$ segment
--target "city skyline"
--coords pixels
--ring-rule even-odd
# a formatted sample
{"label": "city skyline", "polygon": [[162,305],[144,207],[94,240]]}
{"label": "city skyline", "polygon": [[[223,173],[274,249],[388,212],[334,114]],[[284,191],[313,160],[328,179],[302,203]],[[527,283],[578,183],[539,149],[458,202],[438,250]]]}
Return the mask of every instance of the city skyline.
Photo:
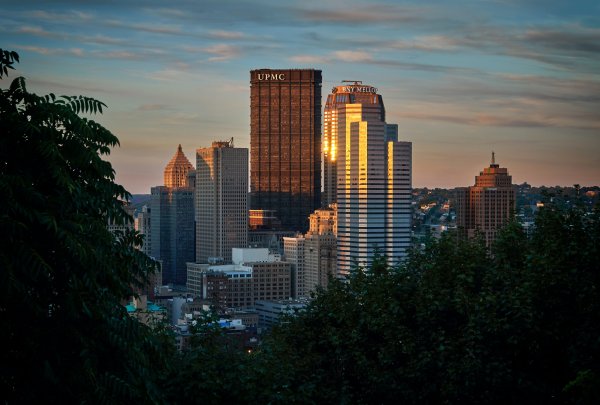
{"label": "city skyline", "polygon": [[103,116],[93,117],[119,137],[122,147],[114,149],[109,159],[113,163],[118,181],[133,193],[148,193],[152,185],[161,184],[162,170],[177,143],[189,154],[212,139],[235,137],[237,146],[250,147],[250,99],[248,71],[261,68],[315,68],[323,71],[323,93],[345,80],[359,80],[379,88],[386,101],[387,120],[398,124],[401,139],[413,142],[413,187],[452,187],[472,185],[473,175],[488,162],[490,150],[495,150],[504,167],[510,167],[514,183],[527,182],[534,185],[597,185],[600,181],[600,73],[600,5],[585,1],[553,5],[542,1],[507,1],[432,3],[423,4],[414,2],[303,2],[301,6],[269,1],[248,3],[228,2],[179,2],[166,9],[162,2],[129,2],[125,5],[102,2],[42,4],[28,1],[6,4],[2,18],[3,48],[19,51],[22,61],[1,85],[6,88],[15,75],[27,77],[29,89],[37,93],[84,94],[101,100],[109,106]]}

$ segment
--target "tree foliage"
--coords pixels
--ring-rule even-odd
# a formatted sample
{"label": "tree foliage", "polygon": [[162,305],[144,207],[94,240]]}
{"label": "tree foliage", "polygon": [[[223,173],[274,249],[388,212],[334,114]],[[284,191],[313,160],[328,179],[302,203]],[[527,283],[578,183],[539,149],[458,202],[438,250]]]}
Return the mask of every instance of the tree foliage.
{"label": "tree foliage", "polygon": [[588,215],[576,209],[565,211],[548,208],[539,213],[534,234],[529,241],[517,223],[510,223],[500,234],[490,256],[481,241],[462,240],[451,233],[429,243],[424,250],[413,251],[404,266],[386,271],[357,273],[346,282],[333,281],[327,291],[319,293],[306,312],[275,330],[270,345],[279,351],[278,360],[296,365],[293,371],[295,390],[311,389],[306,402],[324,400],[340,403],[596,403],[600,397],[600,296],[599,239],[600,225],[598,212]]}
{"label": "tree foliage", "polygon": [[[106,105],[89,97],[75,96],[36,95],[27,91],[25,78],[17,77],[0,95],[0,185],[3,195],[0,201],[0,230],[2,237],[0,248],[0,320],[3,349],[0,355],[0,395],[5,401],[23,403],[52,402],[122,402],[129,398],[153,402],[161,397],[155,385],[151,362],[161,363],[166,355],[161,335],[151,333],[142,325],[128,317],[121,301],[132,293],[132,287],[154,270],[154,263],[132,247],[141,243],[141,236],[130,231],[116,236],[106,230],[109,217],[120,224],[133,220],[123,211],[123,201],[130,196],[122,186],[115,184],[112,166],[101,158],[119,143],[113,134],[96,122],[79,114],[99,114]],[[16,53],[1,50],[0,78],[19,57]]]}

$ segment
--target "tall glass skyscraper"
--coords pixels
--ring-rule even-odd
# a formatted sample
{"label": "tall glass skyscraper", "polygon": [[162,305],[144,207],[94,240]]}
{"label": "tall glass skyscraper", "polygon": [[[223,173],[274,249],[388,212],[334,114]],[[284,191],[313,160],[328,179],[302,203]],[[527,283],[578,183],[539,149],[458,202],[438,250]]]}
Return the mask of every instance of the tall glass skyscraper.
{"label": "tall glass skyscraper", "polygon": [[[385,114],[381,96],[377,95],[374,88],[359,89],[366,86],[355,84],[347,87],[340,95],[339,102],[332,114],[336,117],[330,121],[337,126],[336,156],[338,219],[338,240],[337,244],[338,272],[343,275],[348,274],[353,266],[369,266],[376,251],[386,256],[390,264],[395,264],[403,258],[410,245],[411,217],[411,186],[412,146],[411,142],[399,142],[394,140],[395,127],[387,125],[384,120]],[[364,103],[359,102],[353,93],[369,94]],[[332,95],[337,98],[337,90]]]}
{"label": "tall glass skyscraper", "polygon": [[251,130],[250,134],[251,158],[251,209],[274,210],[284,229],[303,231],[308,230],[308,217],[321,203],[321,71],[312,69],[291,69],[283,70],[262,69],[250,71],[251,93]]}
{"label": "tall glass skyscraper", "polygon": [[323,143],[322,147],[323,153],[323,184],[322,205],[326,208],[329,204],[337,202],[337,160],[339,152],[338,135],[339,124],[338,121],[338,108],[346,104],[351,104],[356,103],[364,105],[374,105],[377,117],[381,121],[385,121],[385,110],[382,97],[377,94],[377,88],[367,85],[363,85],[361,81],[348,81],[348,84],[337,86],[333,88],[331,94],[328,95],[324,110]]}

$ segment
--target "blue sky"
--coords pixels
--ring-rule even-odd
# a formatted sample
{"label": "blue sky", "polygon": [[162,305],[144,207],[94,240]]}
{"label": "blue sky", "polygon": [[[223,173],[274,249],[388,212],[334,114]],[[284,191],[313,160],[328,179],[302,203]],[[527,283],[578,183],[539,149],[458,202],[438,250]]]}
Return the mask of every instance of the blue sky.
{"label": "blue sky", "polygon": [[514,182],[538,185],[600,185],[600,1],[497,0],[493,1],[266,1],[3,1],[0,25],[3,48],[18,51],[22,57],[17,73],[26,77],[30,90],[37,93],[84,94],[104,101],[109,109],[97,119],[120,138],[121,144],[109,157],[117,172],[117,180],[133,193],[148,193],[151,186],[162,184],[162,170],[180,143],[193,163],[196,148],[208,146],[212,140],[234,137],[236,146],[249,146],[249,70],[257,68],[317,68],[323,71],[323,95],[345,78],[378,87],[385,101],[388,122],[399,123],[400,139],[413,141],[413,186],[467,187],[488,163],[493,149],[501,166],[508,167]]}

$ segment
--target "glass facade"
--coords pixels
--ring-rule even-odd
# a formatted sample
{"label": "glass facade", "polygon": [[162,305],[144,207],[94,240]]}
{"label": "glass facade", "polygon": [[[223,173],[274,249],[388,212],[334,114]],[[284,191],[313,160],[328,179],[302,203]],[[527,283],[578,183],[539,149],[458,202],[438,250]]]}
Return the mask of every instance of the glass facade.
{"label": "glass facade", "polygon": [[251,71],[251,209],[274,210],[284,229],[303,231],[308,230],[308,217],[320,204],[321,178],[321,71],[310,69],[299,69],[281,70],[262,69]]}
{"label": "glass facade", "polygon": [[338,134],[339,129],[338,124],[339,119],[337,110],[347,104],[351,104],[374,105],[378,107],[379,121],[385,121],[385,110],[382,97],[377,92],[377,88],[367,85],[362,84],[362,81],[351,81],[350,84],[346,84],[334,87],[330,95],[328,95],[324,110],[323,144],[322,147],[324,163],[323,168],[323,186],[322,205],[325,207],[337,201],[337,162],[339,149]]}

